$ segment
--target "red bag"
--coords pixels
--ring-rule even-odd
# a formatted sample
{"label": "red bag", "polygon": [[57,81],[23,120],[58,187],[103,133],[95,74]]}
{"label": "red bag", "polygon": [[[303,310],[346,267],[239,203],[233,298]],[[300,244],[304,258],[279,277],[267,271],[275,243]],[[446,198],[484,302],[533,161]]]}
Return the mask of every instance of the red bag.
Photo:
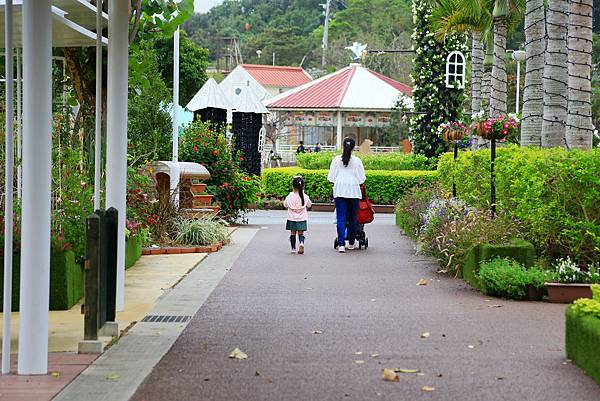
{"label": "red bag", "polygon": [[358,224],[367,224],[371,223],[374,219],[375,212],[371,202],[368,198],[365,191],[364,185],[361,185],[361,189],[363,197],[359,202],[358,209],[358,213],[357,220]]}

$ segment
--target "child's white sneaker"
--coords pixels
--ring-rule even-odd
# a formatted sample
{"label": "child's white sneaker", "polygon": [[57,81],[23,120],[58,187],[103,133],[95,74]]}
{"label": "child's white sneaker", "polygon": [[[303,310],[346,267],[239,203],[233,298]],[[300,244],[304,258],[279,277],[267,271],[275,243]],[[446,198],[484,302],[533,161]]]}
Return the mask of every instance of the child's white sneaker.
{"label": "child's white sneaker", "polygon": [[355,249],[355,245],[353,244],[349,244],[347,248],[349,250],[353,250]]}
{"label": "child's white sneaker", "polygon": [[291,249],[291,253],[290,251],[291,254],[296,254],[297,253],[296,249]]}
{"label": "child's white sneaker", "polygon": [[304,243],[300,243],[298,251],[298,254],[304,254],[304,250],[305,248]]}
{"label": "child's white sneaker", "polygon": [[345,253],[345,247],[343,246],[339,246],[338,248],[338,252],[341,253]]}

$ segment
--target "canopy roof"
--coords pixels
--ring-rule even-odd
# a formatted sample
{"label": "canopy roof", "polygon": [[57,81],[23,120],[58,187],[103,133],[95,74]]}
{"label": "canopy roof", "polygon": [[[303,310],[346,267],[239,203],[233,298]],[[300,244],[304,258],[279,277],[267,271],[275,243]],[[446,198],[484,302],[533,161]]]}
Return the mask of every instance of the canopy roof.
{"label": "canopy roof", "polygon": [[151,164],[153,168],[153,174],[161,173],[165,173],[171,176],[171,174],[178,172],[181,178],[187,178],[210,179],[210,172],[202,165],[197,163],[189,162],[158,161]]}
{"label": "canopy roof", "polygon": [[[95,20],[95,6],[84,0],[53,0],[52,14],[53,20],[52,32],[54,47],[92,47],[96,45]],[[22,12],[23,0],[15,0],[13,3],[13,42],[15,47],[22,47]],[[5,47],[5,0],[0,0],[0,48]],[[103,21],[106,26],[108,16],[103,12]],[[107,44],[108,40],[103,37],[103,43]],[[63,8],[55,6],[60,4]]]}
{"label": "canopy roof", "polygon": [[227,97],[214,78],[210,78],[189,102],[185,108],[191,111],[195,111],[210,108],[222,109],[227,110],[231,110],[233,107]]}
{"label": "canopy roof", "polygon": [[304,84],[311,81],[312,77],[301,67],[279,66],[260,65],[248,64],[242,64],[240,67],[244,69],[259,83],[264,86],[288,88],[293,88]]}
{"label": "canopy roof", "polygon": [[233,102],[233,112],[245,113],[266,114],[270,113],[260,100],[254,94],[250,87],[247,87],[242,90],[240,94],[234,96],[232,100]]}
{"label": "canopy roof", "polygon": [[370,70],[359,64],[351,64],[350,66],[314,81],[309,82],[303,85],[265,101],[265,105],[272,110],[308,109],[327,110],[392,110],[401,96],[412,97],[412,87]]}

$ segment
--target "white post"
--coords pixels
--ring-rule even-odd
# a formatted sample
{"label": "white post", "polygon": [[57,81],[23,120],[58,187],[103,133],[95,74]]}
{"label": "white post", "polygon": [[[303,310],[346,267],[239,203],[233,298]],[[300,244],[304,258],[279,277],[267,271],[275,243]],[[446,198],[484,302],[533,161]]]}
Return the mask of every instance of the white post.
{"label": "white post", "polygon": [[342,117],[342,112],[338,110],[337,120],[336,141],[336,148],[338,151],[342,149],[343,124]]}
{"label": "white post", "polygon": [[52,75],[52,27],[51,0],[39,0],[35,2],[27,1],[23,3],[24,90],[23,101],[24,116],[23,137],[23,178],[21,260],[19,347],[18,351],[18,374],[46,374],[48,362],[48,320],[49,298],[50,248],[51,179]]}
{"label": "white post", "polygon": [[328,40],[329,22],[330,8],[330,4],[331,0],[326,0],[325,11],[324,31],[323,35],[322,44],[322,68],[324,69],[326,66],[326,54],[328,46]]}
{"label": "white post", "polygon": [[117,287],[116,305],[117,310],[123,310],[125,302],[124,291],[125,261],[125,231],[126,209],[127,161],[127,129],[128,107],[128,39],[129,17],[129,2],[118,0],[109,0],[109,38],[108,53],[107,126],[106,208],[115,207],[118,211]]}
{"label": "white post", "polygon": [[101,169],[102,147],[102,81],[103,83],[102,64],[102,0],[97,0],[96,19],[96,79],[95,128],[95,134],[94,181],[94,210],[100,209],[101,205]]}
{"label": "white post", "polygon": [[7,0],[5,4],[5,45],[6,97],[5,136],[5,207],[4,254],[3,325],[2,354],[2,374],[10,374],[11,330],[12,291],[13,235],[13,207],[14,185],[14,86],[13,55],[13,5],[12,0]]}
{"label": "white post", "polygon": [[179,69],[180,59],[179,55],[180,47],[180,38],[179,25],[174,34],[174,57],[173,80],[173,127],[172,162],[178,162],[178,139],[179,135],[178,128],[178,120],[179,92]]}
{"label": "white post", "polygon": [[516,96],[516,113],[518,116],[519,111],[520,95],[520,61],[517,61],[517,77]]}
{"label": "white post", "polygon": [[17,160],[19,160],[19,164],[17,167],[17,195],[18,199],[21,199],[22,191],[22,168],[21,164],[22,156],[22,68],[21,51],[19,47],[16,50],[17,60],[16,58],[17,66],[17,96],[16,94],[17,102],[17,121],[16,138]]}

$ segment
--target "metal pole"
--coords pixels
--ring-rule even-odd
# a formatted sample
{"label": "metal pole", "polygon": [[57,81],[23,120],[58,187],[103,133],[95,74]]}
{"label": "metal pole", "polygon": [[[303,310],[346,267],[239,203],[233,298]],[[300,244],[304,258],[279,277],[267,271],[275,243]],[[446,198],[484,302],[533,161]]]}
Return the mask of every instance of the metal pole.
{"label": "metal pole", "polygon": [[496,140],[494,135],[491,141],[491,187],[490,199],[491,203],[491,214],[492,220],[496,215],[496,189],[495,170],[496,148]]}
{"label": "metal pole", "polygon": [[275,61],[276,55],[275,57],[275,52],[273,52],[273,56],[272,65],[275,66]]}
{"label": "metal pole", "polygon": [[174,57],[173,80],[173,129],[172,162],[178,162],[178,140],[179,136],[178,127],[178,118],[179,96],[179,67],[180,59],[179,55],[180,47],[180,38],[179,25],[174,34]]}
{"label": "metal pole", "polygon": [[517,61],[517,77],[516,96],[516,113],[518,116],[519,111],[520,95],[520,61]]}
{"label": "metal pole", "polygon": [[[458,155],[458,142],[456,141],[454,141],[454,169],[456,166],[456,162]],[[453,178],[453,198],[456,198],[457,196],[456,184],[455,175],[456,175],[454,171]]]}
{"label": "metal pole", "polygon": [[95,130],[95,146],[94,169],[94,210],[100,209],[101,205],[101,169],[102,147],[102,85],[103,81],[102,66],[102,0],[97,0],[96,31],[96,77]]}
{"label": "metal pole", "polygon": [[49,300],[51,204],[52,92],[52,23],[51,0],[23,1],[24,94],[23,99],[23,179],[20,296],[20,318],[18,360],[18,374],[46,374],[48,365],[48,320]]}
{"label": "metal pole", "polygon": [[326,54],[328,46],[328,38],[329,22],[330,8],[330,4],[331,0],[327,0],[326,3],[325,16],[324,27],[324,31],[322,45],[322,68],[326,68]]}
{"label": "metal pole", "polygon": [[129,2],[118,0],[109,0],[109,23],[107,113],[106,202],[106,208],[115,207],[118,211],[117,282],[117,295],[116,306],[117,310],[123,310],[125,302],[124,291],[125,263],[125,228],[126,206],[127,164],[127,129],[128,107],[128,40],[129,18]]}
{"label": "metal pole", "polygon": [[16,50],[17,58],[17,92],[16,96],[17,100],[17,117],[16,139],[17,159],[20,163],[17,167],[17,195],[18,199],[21,199],[22,191],[22,168],[21,164],[22,156],[22,66],[21,51],[18,47]]}
{"label": "metal pole", "polygon": [[7,0],[5,4],[5,60],[6,82],[5,151],[5,216],[4,239],[4,260],[3,325],[2,356],[2,374],[10,374],[11,332],[12,292],[13,236],[13,207],[14,185],[14,86],[13,55],[13,5],[12,0]]}

